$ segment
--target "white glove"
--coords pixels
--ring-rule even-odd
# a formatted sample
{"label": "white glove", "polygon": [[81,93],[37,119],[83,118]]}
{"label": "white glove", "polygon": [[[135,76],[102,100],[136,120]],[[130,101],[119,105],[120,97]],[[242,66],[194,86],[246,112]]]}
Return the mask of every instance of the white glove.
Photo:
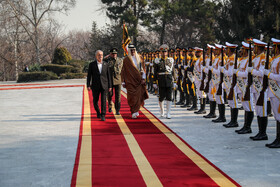
{"label": "white glove", "polygon": [[270,72],[270,70],[264,69],[264,75],[268,76],[268,75]]}
{"label": "white glove", "polygon": [[176,83],[174,83],[173,86],[176,90],[177,88],[178,87]]}
{"label": "white glove", "polygon": [[239,69],[233,69],[233,73],[236,74],[238,70]]}
{"label": "white glove", "polygon": [[248,67],[247,70],[247,72],[251,72],[253,69],[253,67]]}
{"label": "white glove", "polygon": [[153,88],[156,89],[157,89],[157,84],[153,84]]}
{"label": "white glove", "polygon": [[185,69],[189,66],[186,65],[184,65],[184,69]]}

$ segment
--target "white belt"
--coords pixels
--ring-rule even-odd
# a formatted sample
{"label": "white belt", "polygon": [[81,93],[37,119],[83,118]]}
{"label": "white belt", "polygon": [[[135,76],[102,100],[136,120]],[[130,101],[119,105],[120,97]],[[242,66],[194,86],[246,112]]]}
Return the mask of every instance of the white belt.
{"label": "white belt", "polygon": [[167,75],[172,73],[169,72],[162,72],[158,73],[158,75]]}

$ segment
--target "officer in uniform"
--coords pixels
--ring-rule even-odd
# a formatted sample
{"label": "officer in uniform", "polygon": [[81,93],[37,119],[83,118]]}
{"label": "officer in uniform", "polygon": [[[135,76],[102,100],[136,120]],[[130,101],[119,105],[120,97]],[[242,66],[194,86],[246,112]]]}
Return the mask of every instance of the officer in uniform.
{"label": "officer in uniform", "polygon": [[188,51],[189,59],[188,65],[184,66],[185,70],[185,74],[187,75],[186,82],[187,87],[189,95],[191,98],[192,102],[192,106],[186,110],[193,111],[197,110],[197,101],[196,90],[194,82],[194,77],[193,73],[194,65],[197,59],[195,55],[194,49],[193,47],[189,47]]}
{"label": "officer in uniform", "polygon": [[[173,80],[174,76],[173,72],[174,60],[173,58],[168,57],[168,51],[169,47],[165,44],[163,44],[160,48],[161,54],[161,58],[156,58],[154,66],[155,79],[158,83],[159,93],[159,103],[161,116],[164,116],[164,106],[163,101],[166,100],[166,118],[169,119],[171,118],[171,113],[170,115],[171,110],[171,106],[172,94],[174,84]],[[154,84],[154,87],[157,88],[157,84]]]}
{"label": "officer in uniform", "polygon": [[210,107],[210,113],[202,117],[207,118],[216,118],[216,103],[215,94],[212,90],[214,86],[212,80],[210,80],[209,84],[208,81],[209,79],[208,75],[210,69],[211,72],[210,62],[211,59],[213,64],[214,58],[215,60],[215,56],[216,55],[212,54],[212,59],[211,58],[211,49],[213,54],[215,47],[209,44],[207,44],[207,54],[206,52],[207,57],[205,61],[206,65],[203,69],[203,70],[206,74],[205,83],[205,88],[207,84],[207,82],[209,85],[209,90],[207,94],[207,95],[209,99]]}
{"label": "officer in uniform", "polygon": [[109,68],[111,73],[112,83],[112,91],[108,93],[108,111],[111,112],[112,112],[112,103],[113,89],[115,92],[115,103],[116,115],[119,115],[119,113],[121,105],[121,83],[122,85],[121,78],[121,72],[123,64],[123,60],[121,58],[117,57],[117,50],[116,48],[112,48],[110,51],[110,54],[108,58],[107,57],[107,61],[109,64]]}
{"label": "officer in uniform", "polygon": [[[253,97],[255,105],[255,110],[257,117],[258,124],[259,130],[258,134],[255,136],[249,137],[253,140],[267,140],[268,138],[266,132],[267,125],[268,121],[267,114],[267,88],[264,94],[263,105],[264,106],[258,106],[257,103],[260,93],[262,89],[263,81],[263,75],[265,66],[266,56],[264,52],[265,51],[265,47],[267,44],[257,39],[253,39],[254,45],[254,51],[256,55],[252,61],[253,67],[249,67],[247,68],[248,72],[251,72],[253,77],[253,83],[252,87]],[[253,132],[249,128],[248,133],[249,133]]]}
{"label": "officer in uniform", "polygon": [[181,53],[181,49],[180,47],[176,47],[176,57],[174,58],[175,62],[174,68],[176,69],[174,70],[176,75],[175,77],[177,78],[177,83],[176,81],[177,86],[176,87],[179,92],[180,99],[179,102],[176,103],[176,105],[183,105],[185,100],[184,94],[182,86],[182,78],[181,69],[182,61],[183,61]]}
{"label": "officer in uniform", "polygon": [[143,54],[144,64],[145,62],[146,74],[146,80],[147,90],[150,90],[150,82],[149,75],[150,71],[149,73],[150,69],[150,62],[148,60],[148,54],[149,53],[145,52]]}
{"label": "officer in uniform", "polygon": [[[228,57],[226,60],[225,67],[221,68],[221,70],[224,74],[224,86],[226,93],[226,97],[228,97],[232,85],[233,77],[233,71],[235,62],[235,58],[237,58],[239,57],[235,55],[235,51],[238,46],[237,44],[233,44],[226,42],[226,53]],[[237,123],[238,113],[238,101],[237,97],[236,84],[235,87],[233,89],[233,99],[228,101],[230,107],[231,115],[231,120],[229,123],[222,125],[227,128],[238,127],[238,121]]]}
{"label": "officer in uniform", "polygon": [[190,96],[187,84],[188,80],[187,82],[188,77],[186,73],[187,73],[185,69],[185,67],[188,67],[188,64],[191,58],[190,57],[188,54],[188,50],[189,49],[185,48],[183,50],[183,55],[184,59],[183,61],[183,65],[181,65],[181,70],[182,78],[181,82],[182,82],[181,86],[183,90],[185,99],[185,104],[180,107],[185,108],[190,107],[192,102],[190,102]]}
{"label": "officer in uniform", "polygon": [[199,97],[200,101],[200,106],[201,106],[199,111],[195,111],[194,113],[199,114],[204,114],[206,113],[205,109],[206,99],[206,94],[202,91],[200,90],[202,78],[202,72],[203,58],[203,54],[202,56],[203,49],[201,48],[196,47],[195,50],[196,50],[195,54],[197,59],[195,63],[194,64],[193,75],[194,73],[194,79],[196,90],[197,96]]}
{"label": "officer in uniform", "polygon": [[[215,92],[215,98],[218,105],[219,115],[220,116],[216,119],[211,121],[215,123],[226,122],[225,113],[225,106],[224,99],[223,95],[224,93],[223,89],[221,95],[217,95],[218,87],[219,89],[220,79],[220,72],[222,57],[222,49],[224,46],[217,44],[215,44],[216,50],[215,49],[216,55],[216,57],[213,64],[211,69],[212,71],[212,75],[213,87],[211,91],[214,95]],[[224,54],[224,58],[225,60],[225,56]]]}
{"label": "officer in uniform", "polygon": [[280,40],[278,39],[272,38],[273,45],[273,49],[274,57],[270,65],[270,70],[264,70],[264,74],[268,76],[269,83],[268,96],[270,98],[273,114],[274,112],[274,117],[276,121],[276,138],[272,143],[268,144],[266,144],[267,147],[272,148],[280,148],[280,86],[279,88],[280,82],[280,66],[279,68],[280,60]]}
{"label": "officer in uniform", "polygon": [[[242,42],[241,54],[241,58],[239,60],[238,69],[234,69],[234,73],[236,73],[237,77],[237,92],[240,97],[242,101],[242,105],[244,109],[245,114],[244,115],[244,124],[242,128],[238,130],[235,130],[236,133],[241,134],[245,134],[251,131],[251,126],[254,116],[253,94],[251,90],[250,92],[250,100],[245,102],[244,98],[246,90],[247,81],[248,75],[248,71],[247,71],[249,59],[249,52],[250,48],[249,49],[249,44],[245,42]],[[251,46],[252,49],[254,47],[252,46]],[[252,87],[249,89],[252,90]]]}
{"label": "officer in uniform", "polygon": [[154,75],[154,68],[153,57],[152,52],[149,52],[149,56],[150,68],[150,78],[149,76],[150,80],[151,88],[149,92],[150,94],[154,94],[155,92],[155,88],[154,90],[153,83],[155,82]]}

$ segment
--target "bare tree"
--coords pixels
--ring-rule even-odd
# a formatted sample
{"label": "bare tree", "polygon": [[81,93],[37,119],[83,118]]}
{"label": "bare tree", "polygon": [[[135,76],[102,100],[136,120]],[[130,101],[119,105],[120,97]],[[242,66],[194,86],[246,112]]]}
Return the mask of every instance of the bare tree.
{"label": "bare tree", "polygon": [[78,60],[88,60],[92,58],[89,55],[90,41],[90,37],[91,33],[89,31],[85,31],[79,30],[81,31],[72,31],[64,38],[68,38],[63,42],[63,44],[71,54],[72,58]]}
{"label": "bare tree", "polygon": [[40,33],[40,27],[41,27],[48,16],[55,12],[66,12],[72,7],[75,5],[75,0],[3,0],[6,1],[11,8],[14,15],[30,38],[31,41],[34,46],[36,55],[36,62],[41,65],[41,59],[40,54],[41,56],[40,47],[40,35],[43,33]]}

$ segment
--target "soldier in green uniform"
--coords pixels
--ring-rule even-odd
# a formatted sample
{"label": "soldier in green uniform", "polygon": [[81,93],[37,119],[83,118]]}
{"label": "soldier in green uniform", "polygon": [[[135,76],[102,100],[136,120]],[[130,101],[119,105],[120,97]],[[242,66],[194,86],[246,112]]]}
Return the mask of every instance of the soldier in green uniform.
{"label": "soldier in green uniform", "polygon": [[[166,118],[169,119],[171,118],[171,113],[170,115],[171,107],[172,93],[174,84],[173,79],[174,74],[173,73],[174,59],[169,57],[168,56],[168,51],[169,47],[165,44],[164,44],[160,47],[161,55],[162,53],[161,58],[156,58],[154,66],[154,73],[155,79],[158,83],[159,93],[159,103],[161,116],[164,116],[164,108],[163,101],[166,100]],[[152,85],[156,88],[157,88],[157,84]]]}
{"label": "soldier in green uniform", "polygon": [[112,91],[108,93],[108,111],[111,112],[112,112],[112,103],[113,89],[115,92],[115,105],[116,115],[119,115],[119,111],[121,106],[121,72],[123,64],[123,60],[121,58],[117,57],[117,50],[116,48],[112,48],[110,51],[110,54],[108,58],[106,59],[109,64],[110,72],[111,72],[112,84]]}

